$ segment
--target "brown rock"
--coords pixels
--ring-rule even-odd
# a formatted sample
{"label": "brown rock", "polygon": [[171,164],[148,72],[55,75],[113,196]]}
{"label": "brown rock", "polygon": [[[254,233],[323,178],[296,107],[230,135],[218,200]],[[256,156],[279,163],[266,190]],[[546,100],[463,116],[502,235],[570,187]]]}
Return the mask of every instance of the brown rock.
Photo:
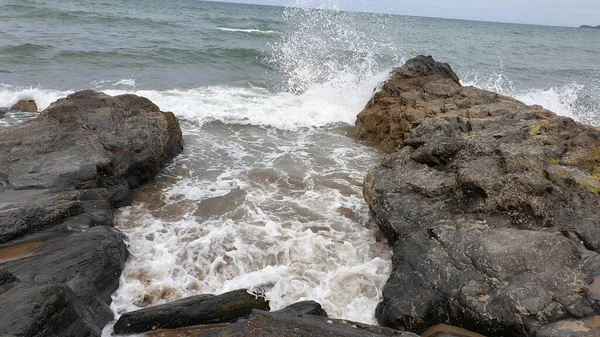
{"label": "brown rock", "polygon": [[394,151],[368,173],[364,183],[364,195],[372,215],[393,246],[393,272],[383,291],[383,301],[377,309],[378,321],[385,326],[421,333],[433,325],[444,323],[492,336],[554,336],[585,323],[586,335],[600,335],[600,325],[594,325],[595,315],[600,314],[600,222],[600,131],[536,106],[529,106],[514,99],[472,87],[462,87],[445,68],[429,57],[419,57],[408,62],[409,69],[425,69],[419,72],[398,69],[366,108],[358,117],[356,135]]}
{"label": "brown rock", "polygon": [[21,99],[10,108],[10,110],[14,111],[29,112],[37,112],[38,110],[37,104],[36,104],[35,100],[31,100]]}

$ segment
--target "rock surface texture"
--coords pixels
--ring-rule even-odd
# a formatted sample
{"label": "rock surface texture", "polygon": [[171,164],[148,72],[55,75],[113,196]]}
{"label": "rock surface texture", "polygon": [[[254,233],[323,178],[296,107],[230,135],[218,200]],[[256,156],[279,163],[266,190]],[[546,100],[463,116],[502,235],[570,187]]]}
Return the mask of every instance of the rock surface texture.
{"label": "rock surface texture", "polygon": [[600,336],[600,324],[595,324],[600,311],[600,129],[578,123],[537,106],[530,106],[509,97],[471,87],[463,87],[449,65],[436,62],[430,57],[418,56],[393,72],[391,77],[358,117],[355,131],[357,136],[394,151],[368,173],[364,183],[364,195],[372,215],[393,246],[393,272],[383,292],[384,299],[377,308],[378,321],[385,326],[421,333],[434,324],[447,323],[491,336]]}
{"label": "rock surface texture", "polygon": [[219,295],[199,295],[186,298],[173,302],[123,314],[114,326],[114,334],[128,334],[141,333],[161,329],[172,329],[200,325],[232,322],[249,315],[253,309],[270,310],[269,304],[264,297],[250,294],[247,289],[243,289]]}
{"label": "rock surface texture", "polygon": [[[212,324],[173,330],[158,330],[145,335],[149,337],[181,337],[185,336],[208,337],[314,337],[318,336],[341,337],[419,337],[413,333],[398,331],[393,329],[337,319],[330,319],[318,303],[308,301],[294,304],[279,311],[271,312],[255,309],[244,313],[244,317],[231,324]],[[233,299],[230,295],[224,294],[220,301],[224,303]],[[214,316],[223,310],[215,307],[215,311],[208,314]],[[220,296],[211,297],[215,299]]]}
{"label": "rock surface texture", "polygon": [[110,308],[111,294],[117,289],[119,277],[128,254],[123,234],[112,228],[114,219],[113,208],[131,203],[131,189],[149,180],[172,158],[182,150],[183,142],[178,122],[172,113],[164,112],[147,99],[133,95],[111,96],[92,91],[81,91],[59,100],[43,111],[36,119],[16,126],[0,128],[0,309],[0,335],[29,336],[100,336],[102,327],[114,317]]}
{"label": "rock surface texture", "polygon": [[14,111],[29,112],[37,112],[38,110],[37,103],[33,100],[29,100],[23,99],[21,100],[20,100],[11,107],[10,110]]}

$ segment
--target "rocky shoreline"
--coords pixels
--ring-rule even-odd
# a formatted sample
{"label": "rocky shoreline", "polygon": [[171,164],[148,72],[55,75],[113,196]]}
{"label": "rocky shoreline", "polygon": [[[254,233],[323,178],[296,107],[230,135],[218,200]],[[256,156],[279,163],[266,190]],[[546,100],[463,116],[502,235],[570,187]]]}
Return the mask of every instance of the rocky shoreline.
{"label": "rocky shoreline", "polygon": [[[416,336],[596,336],[600,334],[600,130],[557,115],[539,106],[530,106],[509,97],[463,85],[449,65],[421,55],[393,71],[390,78],[357,117],[355,136],[390,151],[365,177],[364,193],[371,215],[393,248],[393,270],[376,313],[381,327],[330,318],[317,302],[300,302],[273,313],[262,294],[243,289],[219,295],[201,295],[124,314],[113,327],[116,334],[142,333],[148,336]],[[184,148],[180,124],[171,112],[163,112],[149,100],[134,95],[110,96],[92,91],[80,91],[54,103],[29,122],[0,129],[0,309],[0,330],[2,336],[100,336],[102,328],[114,318],[109,306],[128,254],[124,235],[114,228],[114,209],[132,203],[132,190],[151,179]]]}

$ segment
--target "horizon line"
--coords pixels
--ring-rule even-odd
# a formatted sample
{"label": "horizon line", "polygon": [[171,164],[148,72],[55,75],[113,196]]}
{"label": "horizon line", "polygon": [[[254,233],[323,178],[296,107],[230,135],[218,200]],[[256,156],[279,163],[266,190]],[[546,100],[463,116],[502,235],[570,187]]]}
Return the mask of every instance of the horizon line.
{"label": "horizon line", "polygon": [[593,24],[582,24],[578,26],[551,24],[518,22],[504,21],[492,21],[480,19],[473,19],[450,17],[441,17],[422,15],[392,13],[372,11],[341,9],[329,9],[309,7],[302,7],[290,5],[289,6],[283,5],[264,4],[254,3],[247,3],[237,2],[238,0],[231,1],[215,0],[196,0],[202,2],[210,2],[226,4],[233,4],[244,5],[259,6],[283,8],[292,8],[316,10],[335,11],[357,13],[373,14],[408,17],[434,19],[465,21],[490,23],[524,25],[549,27],[572,28],[580,28],[585,25],[589,25],[593,26]]}

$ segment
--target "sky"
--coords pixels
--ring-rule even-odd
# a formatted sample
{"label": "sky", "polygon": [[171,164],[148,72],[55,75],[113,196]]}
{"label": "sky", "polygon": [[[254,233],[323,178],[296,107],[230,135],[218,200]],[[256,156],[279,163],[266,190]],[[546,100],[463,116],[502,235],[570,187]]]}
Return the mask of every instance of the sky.
{"label": "sky", "polygon": [[248,3],[284,6],[295,6],[321,8],[335,8],[345,10],[420,16],[448,18],[489,21],[550,25],[562,26],[600,25],[600,0],[431,0],[427,1],[421,0],[214,0],[225,2]]}

